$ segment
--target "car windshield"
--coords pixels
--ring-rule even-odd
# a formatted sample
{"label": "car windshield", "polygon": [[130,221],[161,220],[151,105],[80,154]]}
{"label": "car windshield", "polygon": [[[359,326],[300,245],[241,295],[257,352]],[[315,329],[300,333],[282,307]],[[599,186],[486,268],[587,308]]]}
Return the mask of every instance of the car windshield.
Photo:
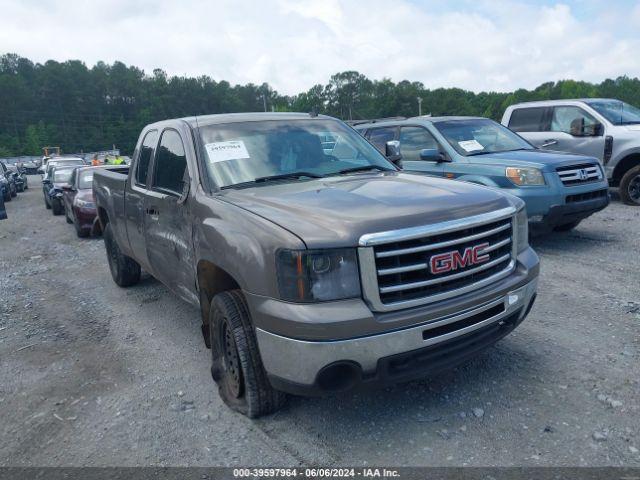
{"label": "car windshield", "polygon": [[341,174],[348,170],[396,170],[392,164],[360,135],[339,121],[324,119],[282,120],[220,124],[199,127],[199,131],[209,173],[220,188],[251,182],[264,181],[276,176],[288,180]]}
{"label": "car windshield", "polygon": [[614,125],[621,125],[640,124],[640,109],[621,101],[615,100],[593,100],[586,103],[603,116]]}
{"label": "car windshield", "polygon": [[466,119],[462,120],[453,120],[434,122],[434,125],[458,153],[464,156],[519,150],[527,150],[535,148],[521,137],[505,127],[489,119]]}
{"label": "car windshield", "polygon": [[67,183],[70,179],[72,173],[72,169],[65,169],[63,170],[55,170],[53,173],[53,182],[56,183]]}
{"label": "car windshield", "polygon": [[91,170],[85,170],[81,172],[80,171],[78,182],[78,188],[81,189],[88,189],[92,188],[93,176],[94,172]]}

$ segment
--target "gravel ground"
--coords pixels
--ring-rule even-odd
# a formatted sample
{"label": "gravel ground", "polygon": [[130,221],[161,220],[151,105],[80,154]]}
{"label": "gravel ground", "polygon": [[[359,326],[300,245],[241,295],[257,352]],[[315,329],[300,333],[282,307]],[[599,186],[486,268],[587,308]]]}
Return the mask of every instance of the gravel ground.
{"label": "gravel ground", "polygon": [[291,398],[284,410],[255,422],[229,411],[220,401],[209,374],[209,352],[203,345],[197,312],[147,275],[138,286],[122,290],[111,281],[101,239],[77,239],[73,228],[44,208],[40,190],[36,186],[7,204],[9,219],[0,224],[0,466],[161,465],[328,465],[537,466],[541,465],[640,466],[640,266],[639,247],[640,208],[627,207],[616,201],[607,209],[584,222],[574,232],[537,238],[532,242],[543,260],[538,300],[527,320],[511,335],[465,366],[429,379],[382,390],[320,399]]}

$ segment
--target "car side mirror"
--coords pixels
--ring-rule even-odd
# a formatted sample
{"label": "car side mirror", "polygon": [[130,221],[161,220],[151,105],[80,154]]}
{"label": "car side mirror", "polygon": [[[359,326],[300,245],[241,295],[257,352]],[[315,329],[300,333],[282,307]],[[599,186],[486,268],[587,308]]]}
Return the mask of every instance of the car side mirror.
{"label": "car side mirror", "polygon": [[46,185],[46,184],[50,184],[51,182],[50,180],[45,178],[45,179],[42,180],[42,183]]}
{"label": "car side mirror", "polygon": [[182,191],[177,203],[179,204],[183,204],[186,200],[188,197],[189,192],[190,188],[190,179],[188,176],[186,179],[180,182],[182,187]]}
{"label": "car side mirror", "polygon": [[593,125],[593,136],[602,136],[604,133],[604,125],[600,123],[597,123]]}
{"label": "car side mirror", "polygon": [[400,168],[402,168],[402,162],[401,164],[402,156],[400,150],[400,142],[396,140],[386,141],[385,148],[385,155],[387,159]]}
{"label": "car side mirror", "polygon": [[440,163],[441,162],[445,162],[446,160],[445,156],[437,149],[423,149],[420,153],[420,160],[424,161],[428,161]]}

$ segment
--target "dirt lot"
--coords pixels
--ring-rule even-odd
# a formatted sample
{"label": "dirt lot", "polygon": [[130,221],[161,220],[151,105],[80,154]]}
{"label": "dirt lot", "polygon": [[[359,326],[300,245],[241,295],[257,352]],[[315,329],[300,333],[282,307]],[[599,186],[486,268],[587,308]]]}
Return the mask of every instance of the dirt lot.
{"label": "dirt lot", "polygon": [[609,208],[581,224],[575,232],[537,239],[533,243],[542,260],[539,298],[530,316],[513,334],[466,366],[430,379],[378,391],[320,399],[291,398],[285,410],[255,422],[229,411],[220,401],[209,374],[209,352],[202,342],[198,314],[148,275],[134,288],[122,290],[111,281],[101,239],[80,240],[62,217],[54,217],[44,207],[37,177],[31,177],[32,189],[7,204],[9,219],[0,224],[0,466],[42,465],[439,465],[640,465],[640,263],[639,248],[640,208],[631,208],[614,201]]}

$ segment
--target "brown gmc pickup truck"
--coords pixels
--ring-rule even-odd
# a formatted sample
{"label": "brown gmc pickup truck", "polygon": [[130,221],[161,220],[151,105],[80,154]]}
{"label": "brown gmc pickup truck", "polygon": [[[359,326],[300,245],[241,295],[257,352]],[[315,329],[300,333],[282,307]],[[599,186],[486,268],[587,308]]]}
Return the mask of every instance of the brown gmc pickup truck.
{"label": "brown gmc pickup truck", "polygon": [[[391,383],[419,378],[459,364],[511,332],[527,316],[535,297],[540,261],[528,244],[527,218],[522,200],[496,190],[467,183],[404,173],[356,132],[338,119],[304,114],[249,114],[214,115],[170,120],[148,125],[141,133],[130,169],[96,171],[93,186],[110,269],[115,282],[124,288],[136,284],[143,268],[181,297],[201,308],[203,335],[212,352],[212,375],[226,404],[252,418],[275,411],[285,399],[284,392],[309,395],[336,392],[362,385]],[[398,159],[398,145],[389,141],[387,157]]]}

